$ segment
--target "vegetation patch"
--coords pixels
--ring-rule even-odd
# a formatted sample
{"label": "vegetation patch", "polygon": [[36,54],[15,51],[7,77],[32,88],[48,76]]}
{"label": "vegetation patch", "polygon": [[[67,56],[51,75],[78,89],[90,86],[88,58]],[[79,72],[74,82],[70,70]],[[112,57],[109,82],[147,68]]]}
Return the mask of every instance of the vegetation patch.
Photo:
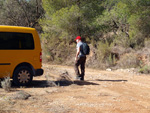
{"label": "vegetation patch", "polygon": [[144,66],[141,68],[140,68],[139,72],[145,74],[149,74],[150,72],[150,66],[146,65]]}
{"label": "vegetation patch", "polygon": [[[103,69],[110,67],[116,67],[118,64],[118,67],[136,67],[140,66],[137,59],[135,55],[130,55],[135,53],[140,50],[143,51],[143,47],[149,49],[150,29],[149,19],[150,17],[149,3],[148,0],[135,0],[137,1],[129,0],[91,0],[93,1],[88,0],[84,1],[78,0],[56,0],[58,1],[50,0],[13,0],[9,0],[5,1],[1,1],[0,4],[1,8],[0,9],[1,12],[0,15],[1,16],[0,21],[1,25],[10,25],[21,26],[34,27],[40,32],[43,54],[43,61],[53,64],[73,65],[76,51],[76,46],[74,40],[76,36],[80,36],[85,39],[87,43],[91,45],[92,54],[88,60],[86,66]],[[129,48],[134,51],[125,51]],[[124,62],[122,61],[127,60]]]}
{"label": "vegetation patch", "polygon": [[10,77],[8,77],[4,78],[1,82],[1,85],[4,90],[8,92],[11,91],[11,84]]}

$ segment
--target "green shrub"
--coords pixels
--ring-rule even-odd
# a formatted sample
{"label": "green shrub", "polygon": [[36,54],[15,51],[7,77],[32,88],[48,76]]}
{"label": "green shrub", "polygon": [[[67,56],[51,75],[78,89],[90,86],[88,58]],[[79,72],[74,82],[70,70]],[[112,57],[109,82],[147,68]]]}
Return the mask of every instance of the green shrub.
{"label": "green shrub", "polygon": [[126,48],[128,48],[130,45],[129,41],[130,42],[129,37],[127,37],[127,35],[125,33],[121,33],[117,35],[116,36],[112,44],[115,45]]}
{"label": "green shrub", "polygon": [[106,42],[101,42],[101,40],[98,44],[97,54],[98,58],[99,61],[102,62],[108,58],[111,52],[111,49],[109,44],[106,40]]}
{"label": "green shrub", "polygon": [[146,65],[144,67],[140,68],[139,72],[141,73],[148,74],[150,73],[150,66]]}
{"label": "green shrub", "polygon": [[65,63],[69,60],[68,57],[75,55],[76,48],[74,43],[71,44],[73,45],[69,45],[69,40],[65,39],[67,40],[63,39],[64,40],[60,39],[52,38],[48,38],[46,39],[42,39],[42,43],[43,47],[42,45],[43,55],[43,61],[46,62],[50,62],[56,64],[61,64]]}
{"label": "green shrub", "polygon": [[116,59],[115,55],[110,54],[108,58],[107,63],[109,66],[114,66],[116,63]]}

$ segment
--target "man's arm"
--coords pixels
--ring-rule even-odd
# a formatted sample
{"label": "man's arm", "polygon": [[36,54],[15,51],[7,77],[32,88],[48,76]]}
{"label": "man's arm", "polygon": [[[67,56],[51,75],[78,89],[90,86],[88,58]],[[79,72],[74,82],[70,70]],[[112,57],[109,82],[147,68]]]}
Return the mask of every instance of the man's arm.
{"label": "man's arm", "polygon": [[75,61],[77,61],[79,53],[80,53],[80,46],[77,50],[76,57],[75,56]]}

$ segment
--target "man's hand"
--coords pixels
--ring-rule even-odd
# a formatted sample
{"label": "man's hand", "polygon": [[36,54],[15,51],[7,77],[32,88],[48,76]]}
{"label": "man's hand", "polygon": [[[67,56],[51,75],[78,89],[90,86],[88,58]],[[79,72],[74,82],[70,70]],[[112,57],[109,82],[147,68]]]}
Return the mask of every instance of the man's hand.
{"label": "man's hand", "polygon": [[77,50],[76,57],[75,56],[75,61],[79,60],[78,59],[78,56],[80,52],[80,46]]}
{"label": "man's hand", "polygon": [[77,61],[77,57],[75,57],[75,61]]}

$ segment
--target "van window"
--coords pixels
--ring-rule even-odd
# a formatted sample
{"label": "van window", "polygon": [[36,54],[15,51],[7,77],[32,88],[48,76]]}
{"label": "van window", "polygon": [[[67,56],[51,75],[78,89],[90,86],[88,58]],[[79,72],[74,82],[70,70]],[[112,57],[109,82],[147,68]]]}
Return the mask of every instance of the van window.
{"label": "van window", "polygon": [[30,50],[34,49],[34,42],[33,37],[31,33],[22,33],[6,32],[0,32],[0,50]]}

